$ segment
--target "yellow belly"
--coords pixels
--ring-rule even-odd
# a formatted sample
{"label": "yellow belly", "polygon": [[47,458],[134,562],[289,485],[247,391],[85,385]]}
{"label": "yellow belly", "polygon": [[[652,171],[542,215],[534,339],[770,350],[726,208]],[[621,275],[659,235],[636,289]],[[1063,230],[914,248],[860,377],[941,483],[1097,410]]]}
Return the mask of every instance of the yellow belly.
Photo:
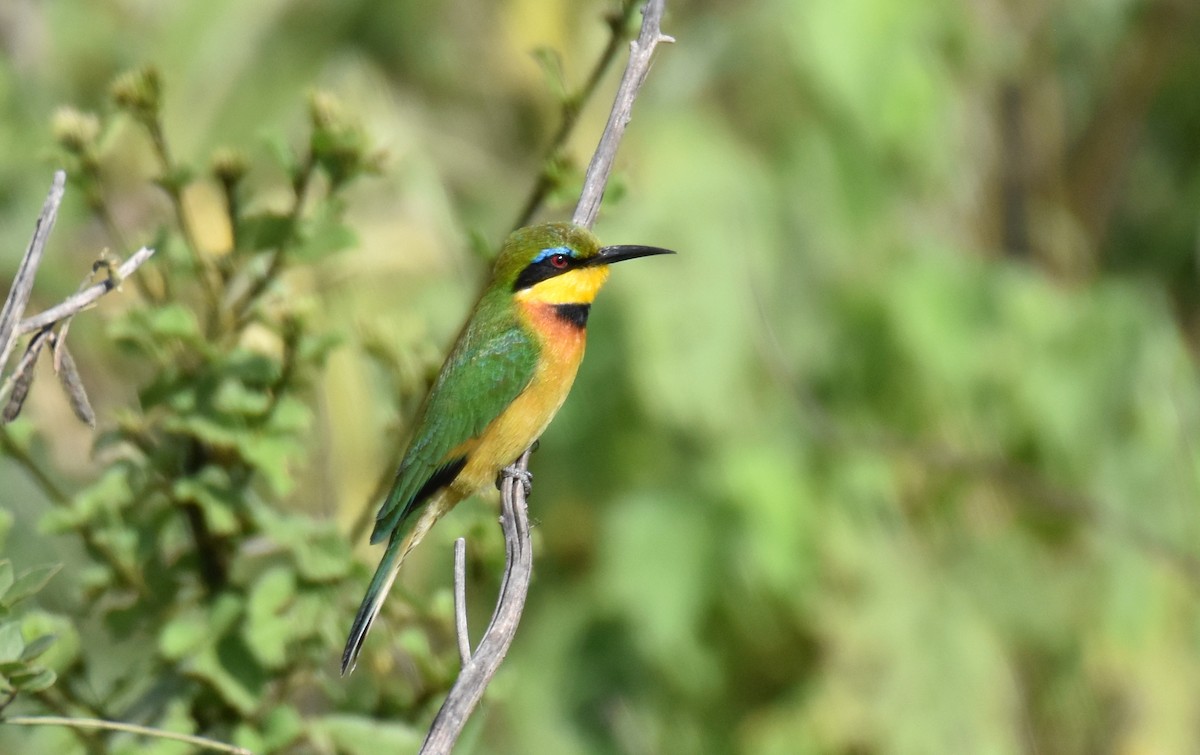
{"label": "yellow belly", "polygon": [[493,484],[499,471],[516,460],[545,430],[567,397],[583,356],[586,338],[584,330],[556,321],[550,309],[537,306],[527,306],[526,313],[542,339],[542,352],[539,364],[528,386],[484,431],[467,452],[468,463],[450,486],[464,498]]}

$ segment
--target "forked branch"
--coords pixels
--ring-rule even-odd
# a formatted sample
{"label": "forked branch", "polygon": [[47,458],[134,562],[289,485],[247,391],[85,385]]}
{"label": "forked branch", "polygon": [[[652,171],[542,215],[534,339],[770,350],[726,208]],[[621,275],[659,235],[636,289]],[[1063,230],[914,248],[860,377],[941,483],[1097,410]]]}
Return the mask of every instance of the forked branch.
{"label": "forked branch", "polygon": [[[29,318],[22,319],[30,297],[38,268],[65,192],[65,172],[55,171],[53,183],[36,224],[34,233],[19,267],[0,315],[0,373],[6,377],[0,385],[0,402],[9,400],[0,416],[0,423],[11,421],[19,412],[25,395],[33,378],[33,370],[43,345],[50,343],[53,347],[55,368],[78,416],[87,423],[94,424],[89,402],[66,345],[66,337],[71,318],[116,287],[154,254],[154,250],[143,247],[116,268],[104,261],[94,265],[93,275],[102,267],[107,269],[107,276],[98,283],[88,286],[89,277],[77,292],[61,303]],[[7,366],[20,337],[31,333],[35,334],[12,374],[8,373]]]}

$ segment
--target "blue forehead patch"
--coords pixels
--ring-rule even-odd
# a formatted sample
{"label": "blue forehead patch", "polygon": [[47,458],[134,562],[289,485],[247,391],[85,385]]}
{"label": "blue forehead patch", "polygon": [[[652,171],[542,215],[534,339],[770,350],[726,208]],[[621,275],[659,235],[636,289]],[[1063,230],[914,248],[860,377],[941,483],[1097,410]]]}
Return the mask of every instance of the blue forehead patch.
{"label": "blue forehead patch", "polygon": [[575,257],[574,251],[568,247],[564,246],[560,246],[542,250],[533,260],[534,264],[539,263],[556,254],[562,254],[569,257]]}

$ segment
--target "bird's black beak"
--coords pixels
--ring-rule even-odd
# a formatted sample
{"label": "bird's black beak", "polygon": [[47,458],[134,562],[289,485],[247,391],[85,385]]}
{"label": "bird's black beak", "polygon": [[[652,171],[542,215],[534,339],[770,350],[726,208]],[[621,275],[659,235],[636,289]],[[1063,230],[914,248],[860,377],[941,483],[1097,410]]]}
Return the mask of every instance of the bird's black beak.
{"label": "bird's black beak", "polygon": [[589,265],[606,265],[626,260],[655,255],[676,254],[673,250],[650,246],[634,245],[617,245],[603,247],[599,250],[598,254],[587,260]]}

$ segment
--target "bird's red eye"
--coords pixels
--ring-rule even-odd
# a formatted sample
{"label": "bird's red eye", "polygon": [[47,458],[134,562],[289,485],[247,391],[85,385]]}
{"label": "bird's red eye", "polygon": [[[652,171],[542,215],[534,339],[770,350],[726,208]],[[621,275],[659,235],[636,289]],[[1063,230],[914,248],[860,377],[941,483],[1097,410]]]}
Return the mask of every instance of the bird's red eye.
{"label": "bird's red eye", "polygon": [[563,254],[553,254],[549,259],[551,265],[557,269],[565,269],[568,265],[568,257]]}

